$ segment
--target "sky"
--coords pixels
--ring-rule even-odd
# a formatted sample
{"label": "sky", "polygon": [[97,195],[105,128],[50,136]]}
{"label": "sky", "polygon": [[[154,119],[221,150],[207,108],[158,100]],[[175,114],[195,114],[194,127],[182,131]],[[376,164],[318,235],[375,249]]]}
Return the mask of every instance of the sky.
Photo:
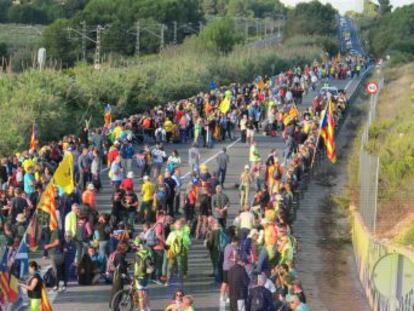
{"label": "sky", "polygon": [[[341,14],[345,13],[346,11],[353,10],[353,11],[362,12],[363,6],[363,0],[320,0],[320,2],[325,3],[329,2],[330,3],[336,8],[338,9]],[[390,0],[390,1],[393,6],[393,7],[397,7],[405,5],[414,3],[414,0]],[[280,1],[288,5],[294,5],[300,2],[311,1],[309,0],[282,0]]]}

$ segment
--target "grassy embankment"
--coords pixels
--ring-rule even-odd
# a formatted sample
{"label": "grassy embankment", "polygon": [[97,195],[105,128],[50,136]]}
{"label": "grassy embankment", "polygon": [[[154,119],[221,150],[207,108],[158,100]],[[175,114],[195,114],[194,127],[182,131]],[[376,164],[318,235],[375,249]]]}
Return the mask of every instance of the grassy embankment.
{"label": "grassy embankment", "polygon": [[41,72],[32,70],[19,74],[4,74],[0,80],[0,133],[0,155],[9,155],[13,152],[27,147],[32,123],[35,119],[40,126],[40,140],[57,139],[68,133],[76,133],[86,117],[92,116],[94,125],[101,124],[105,103],[113,104],[116,116],[122,116],[142,110],[152,106],[188,97],[208,89],[209,81],[213,79],[222,85],[232,82],[251,81],[257,74],[270,74],[284,70],[291,66],[309,63],[318,58],[323,52],[319,45],[309,40],[304,44],[300,44],[295,40],[286,40],[283,46],[275,46],[257,49],[240,46],[228,55],[219,55],[201,48],[195,40],[189,39],[182,45],[165,49],[163,53],[139,59],[132,59],[125,64],[106,63],[98,72],[91,66],[82,64],[63,71],[47,70]]}
{"label": "grassy embankment", "polygon": [[[400,244],[414,246],[414,191],[412,185],[414,181],[414,125],[413,121],[414,107],[414,62],[403,66],[385,69],[384,73],[385,85],[380,94],[377,109],[377,117],[369,130],[369,142],[365,147],[369,152],[379,155],[380,160],[377,235],[382,238],[389,238]],[[352,158],[349,164],[349,181],[348,185],[349,197],[357,203],[359,191],[358,176],[360,140],[360,134],[355,139],[352,151]]]}

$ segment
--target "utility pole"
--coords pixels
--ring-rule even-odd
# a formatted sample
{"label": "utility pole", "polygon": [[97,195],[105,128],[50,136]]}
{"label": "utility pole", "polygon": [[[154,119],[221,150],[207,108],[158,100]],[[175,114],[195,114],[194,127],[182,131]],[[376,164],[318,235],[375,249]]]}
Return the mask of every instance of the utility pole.
{"label": "utility pole", "polygon": [[173,44],[176,45],[177,43],[177,23],[175,20],[173,23]]}
{"label": "utility pole", "polygon": [[203,29],[203,25],[202,21],[199,21],[199,31],[200,33]]}
{"label": "utility pole", "polygon": [[245,21],[245,42],[248,43],[249,35],[249,24],[248,24],[249,22],[247,18]]}
{"label": "utility pole", "polygon": [[86,22],[84,21],[81,22],[82,30],[81,44],[82,54],[82,59],[85,63],[86,61],[86,28]]}
{"label": "utility pole", "polygon": [[164,36],[165,26],[164,24],[161,24],[161,28],[160,43],[160,51],[164,48],[165,40]]}
{"label": "utility pole", "polygon": [[95,65],[95,69],[100,69],[101,53],[101,48],[102,30],[103,30],[102,26],[98,25],[97,27],[96,40],[96,47],[94,63]]}
{"label": "utility pole", "polygon": [[135,54],[138,58],[140,54],[140,23],[138,20],[136,23],[136,39],[135,50]]}

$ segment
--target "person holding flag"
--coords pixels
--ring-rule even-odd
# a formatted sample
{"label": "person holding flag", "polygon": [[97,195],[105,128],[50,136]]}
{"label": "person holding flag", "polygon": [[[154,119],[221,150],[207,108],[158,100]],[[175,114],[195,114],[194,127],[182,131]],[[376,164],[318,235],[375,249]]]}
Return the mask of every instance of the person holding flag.
{"label": "person holding flag", "polygon": [[21,287],[27,290],[27,292],[29,299],[29,311],[52,311],[52,308],[48,299],[45,287],[44,286],[43,281],[40,275],[39,269],[39,265],[34,261],[29,262],[29,272],[30,276],[26,284],[20,284]]}

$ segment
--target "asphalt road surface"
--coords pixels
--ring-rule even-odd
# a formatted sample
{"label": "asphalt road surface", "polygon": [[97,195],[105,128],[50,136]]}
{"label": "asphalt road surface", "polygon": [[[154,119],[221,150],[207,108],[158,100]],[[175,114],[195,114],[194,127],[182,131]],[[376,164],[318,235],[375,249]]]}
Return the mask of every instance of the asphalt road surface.
{"label": "asphalt road surface", "polygon": [[[202,241],[193,241],[189,256],[189,275],[184,285],[184,293],[193,295],[195,299],[195,309],[199,311],[219,311],[219,292],[218,287],[214,286],[213,278],[207,276],[213,272],[208,252],[204,247]],[[108,310],[110,286],[106,285],[86,286],[79,286],[74,283],[68,286],[66,292],[57,294],[49,293],[54,309],[60,311],[95,311]],[[239,177],[244,165],[248,164],[248,146],[237,140],[216,144],[212,149],[201,149],[202,157],[202,162],[206,161],[211,172],[216,169],[215,155],[219,152],[223,146],[227,146],[230,160],[224,191],[229,196],[231,203],[229,215],[231,220],[239,209],[239,191],[233,186],[239,182]],[[149,289],[152,310],[164,310],[168,302],[172,297],[175,288],[151,285]],[[262,158],[265,158],[272,148],[276,148],[281,156],[285,145],[280,137],[273,138],[265,136],[261,133],[256,133],[256,139]],[[98,212],[111,210],[111,196],[112,190],[105,171],[103,177],[103,188],[97,198]],[[188,151],[189,145],[179,144],[171,144],[166,146],[167,150],[177,149],[182,159],[182,175],[185,176],[190,170],[188,164]],[[351,80],[333,80],[329,83],[341,89],[345,88],[349,94],[357,87],[359,80],[355,78]],[[304,97],[304,103],[299,107],[302,111],[309,105],[316,92],[311,92]],[[314,273],[306,268],[306,262],[301,262],[299,278],[305,277],[306,273]],[[319,306],[310,296],[309,307]],[[306,237],[298,236],[298,242],[306,241]],[[299,226],[311,226],[311,223],[305,221]],[[305,287],[305,293],[312,290]],[[301,214],[300,208],[297,215]]]}

